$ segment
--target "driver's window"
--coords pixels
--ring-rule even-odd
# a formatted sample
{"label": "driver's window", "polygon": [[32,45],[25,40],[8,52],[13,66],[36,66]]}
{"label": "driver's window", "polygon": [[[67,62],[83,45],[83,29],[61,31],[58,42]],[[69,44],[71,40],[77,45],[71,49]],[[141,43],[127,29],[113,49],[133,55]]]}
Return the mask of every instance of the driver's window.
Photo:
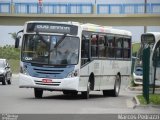
{"label": "driver's window", "polygon": [[153,65],[157,67],[160,67],[160,41],[159,41],[156,46],[153,54]]}

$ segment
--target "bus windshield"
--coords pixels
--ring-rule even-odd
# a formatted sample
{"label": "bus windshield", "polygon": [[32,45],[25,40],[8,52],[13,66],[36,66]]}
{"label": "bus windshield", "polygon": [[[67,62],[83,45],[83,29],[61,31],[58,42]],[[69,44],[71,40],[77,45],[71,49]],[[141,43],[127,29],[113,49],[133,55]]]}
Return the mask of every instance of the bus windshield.
{"label": "bus windshield", "polygon": [[25,34],[23,39],[22,52],[22,61],[24,61],[34,63],[46,64],[61,65],[71,65],[76,64],[78,63],[79,49],[79,38],[77,37],[70,36],[66,36],[66,34],[62,35],[55,35],[29,34]]}
{"label": "bus windshield", "polygon": [[141,45],[139,46],[141,46],[138,52],[137,58],[138,57],[141,62],[142,59],[142,55],[143,49],[147,46],[148,46],[152,49],[155,43],[155,39],[153,35],[149,34],[145,34],[141,36]]}
{"label": "bus windshield", "polygon": [[151,34],[143,34],[141,37],[141,43],[140,48],[138,52],[137,57],[135,64],[135,72],[138,72],[137,69],[138,71],[140,67],[142,70],[142,56],[144,48],[148,46],[151,48],[149,49],[152,49],[155,43],[155,37]]}

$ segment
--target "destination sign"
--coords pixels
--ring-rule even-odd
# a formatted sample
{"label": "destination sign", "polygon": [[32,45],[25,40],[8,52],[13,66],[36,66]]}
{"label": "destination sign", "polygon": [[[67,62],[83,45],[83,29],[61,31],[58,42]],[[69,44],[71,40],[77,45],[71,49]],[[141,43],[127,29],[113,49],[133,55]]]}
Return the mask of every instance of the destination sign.
{"label": "destination sign", "polygon": [[60,24],[46,23],[28,23],[27,28],[27,32],[38,32],[53,33],[60,33],[73,35],[77,35],[78,29],[78,27],[73,25]]}

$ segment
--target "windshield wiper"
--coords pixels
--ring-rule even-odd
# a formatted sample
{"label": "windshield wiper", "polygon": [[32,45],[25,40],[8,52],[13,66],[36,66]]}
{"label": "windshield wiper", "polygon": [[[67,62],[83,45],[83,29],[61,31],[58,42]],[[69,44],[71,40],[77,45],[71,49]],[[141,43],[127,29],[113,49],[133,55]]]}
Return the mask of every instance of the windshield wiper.
{"label": "windshield wiper", "polygon": [[50,45],[49,42],[48,42],[45,40],[44,39],[41,34],[40,35],[38,31],[36,31],[36,35],[40,38],[37,38],[40,40],[48,46]]}
{"label": "windshield wiper", "polygon": [[66,32],[58,41],[55,45],[53,49],[50,50],[51,53],[55,48],[57,48],[58,47],[61,42],[62,44],[62,42],[65,38],[67,36]]}
{"label": "windshield wiper", "polygon": [[61,42],[62,44],[62,42],[65,38],[67,36],[66,32],[59,40],[55,45],[54,48],[58,47]]}

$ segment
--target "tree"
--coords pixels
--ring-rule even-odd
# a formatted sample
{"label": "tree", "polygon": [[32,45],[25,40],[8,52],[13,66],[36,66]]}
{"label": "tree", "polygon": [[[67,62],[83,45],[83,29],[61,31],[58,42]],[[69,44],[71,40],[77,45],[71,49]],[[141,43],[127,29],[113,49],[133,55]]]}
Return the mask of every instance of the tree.
{"label": "tree", "polygon": [[17,34],[16,32],[12,33],[7,33],[10,34],[13,39],[16,40]]}

